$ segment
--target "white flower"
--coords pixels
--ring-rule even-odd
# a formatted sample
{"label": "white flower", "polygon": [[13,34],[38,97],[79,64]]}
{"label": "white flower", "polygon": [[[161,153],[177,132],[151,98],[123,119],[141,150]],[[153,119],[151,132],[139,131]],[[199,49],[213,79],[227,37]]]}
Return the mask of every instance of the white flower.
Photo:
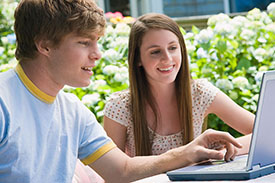
{"label": "white flower", "polygon": [[18,61],[14,58],[12,59],[6,64],[0,64],[0,71],[7,70],[13,68],[15,68],[18,63]]}
{"label": "white flower", "polygon": [[107,84],[107,82],[105,80],[99,79],[100,80],[95,80],[92,84],[94,85],[92,86],[88,86],[91,87],[94,89],[96,89],[100,87],[101,86],[103,86]]}
{"label": "white flower", "polygon": [[124,36],[120,37],[115,38],[115,40],[113,40],[110,44],[110,46],[114,48],[118,46],[123,47],[127,47],[128,45],[128,37],[125,37]]}
{"label": "white flower", "polygon": [[261,18],[260,21],[266,24],[268,24],[272,23],[272,19],[268,16],[266,12],[262,12],[261,14]]}
{"label": "white flower", "polygon": [[267,8],[267,12],[273,15],[274,17],[275,15],[275,3],[273,2],[269,4]]}
{"label": "white flower", "polygon": [[68,85],[64,85],[63,90],[65,91],[69,91],[75,89],[74,87]]}
{"label": "white flower", "polygon": [[249,85],[249,83],[247,79],[241,76],[237,77],[232,80],[232,82],[235,87],[238,87],[242,89],[247,88]]}
{"label": "white flower", "polygon": [[242,31],[240,35],[240,37],[247,41],[248,41],[254,38],[255,36],[256,38],[256,36],[255,32],[249,29],[246,29],[242,30]]}
{"label": "white flower", "polygon": [[258,38],[258,41],[261,43],[266,43],[267,41],[265,37],[262,36]]}
{"label": "white flower", "polygon": [[235,32],[233,27],[232,24],[225,22],[218,22],[215,27],[214,30],[214,31],[216,34],[225,35],[231,34]]}
{"label": "white flower", "polygon": [[190,32],[189,32],[185,34],[184,37],[185,40],[190,39],[194,37],[194,33]]}
{"label": "white flower", "polygon": [[2,47],[0,47],[0,55],[2,55],[5,49]]}
{"label": "white flower", "polygon": [[9,24],[12,24],[13,20],[14,11],[16,8],[18,4],[18,2],[7,1],[6,3],[2,3],[0,4],[4,6],[1,9],[3,16],[7,18],[5,19],[10,21]]}
{"label": "white flower", "polygon": [[128,36],[130,32],[130,28],[128,24],[124,23],[117,23],[114,31],[117,35],[118,36]]}
{"label": "white flower", "polygon": [[15,49],[9,49],[7,54],[10,55],[14,55],[15,53]]}
{"label": "white flower", "polygon": [[188,53],[190,53],[196,50],[196,47],[190,42],[192,41],[186,40],[185,42],[186,48]]}
{"label": "white flower", "polygon": [[247,17],[249,20],[253,21],[257,21],[261,22],[265,24],[268,24],[272,22],[271,18],[268,16],[266,12],[261,12],[260,9],[256,8],[252,9],[252,10],[248,12]]}
{"label": "white flower", "polygon": [[256,58],[258,62],[262,62],[265,58],[266,57],[268,56],[268,52],[264,49],[262,48],[258,48],[253,52],[252,52],[254,57]]}
{"label": "white flower", "polygon": [[[269,24],[265,26],[265,30],[271,32],[275,33],[275,23],[270,23],[272,24]],[[275,4],[275,3],[274,2],[274,4]],[[275,17],[275,14],[274,15]]]}
{"label": "white flower", "polygon": [[126,74],[128,74],[128,68],[126,67],[121,67],[119,71],[120,72]]}
{"label": "white flower", "polygon": [[215,49],[208,51],[211,53],[210,58],[213,60],[218,61],[219,60],[217,56],[217,53]]}
{"label": "white flower", "polygon": [[237,16],[233,18],[231,22],[232,25],[236,28],[242,28],[247,22],[248,24],[248,19],[246,17],[242,16]]}
{"label": "white flower", "polygon": [[191,71],[193,69],[197,69],[198,67],[196,63],[191,63],[190,66]]}
{"label": "white flower", "polygon": [[109,49],[107,50],[103,53],[102,58],[103,58],[110,62],[114,62],[121,59],[122,57],[116,50],[112,49]]}
{"label": "white flower", "polygon": [[122,82],[123,83],[128,81],[128,69],[129,68],[123,67],[119,70],[120,71],[116,73],[114,77],[114,80],[118,82]]}
{"label": "white flower", "polygon": [[227,79],[218,79],[216,82],[216,86],[221,89],[223,89],[227,91],[228,90],[232,90],[233,88],[233,84]]}
{"label": "white flower", "polygon": [[258,101],[259,95],[260,94],[257,94],[252,97],[252,98],[254,101]]}
{"label": "white flower", "polygon": [[128,37],[122,36],[115,38],[114,40],[110,42],[109,47],[110,48],[114,48],[119,53],[122,55],[124,55],[128,48]]}
{"label": "white flower", "polygon": [[8,44],[8,38],[6,37],[2,37],[1,40],[3,44]]}
{"label": "white flower", "polygon": [[212,26],[216,25],[218,22],[228,22],[230,21],[230,17],[227,15],[223,13],[219,13],[221,14],[211,16],[208,20],[207,25]]}
{"label": "white flower", "polygon": [[199,59],[202,58],[208,58],[208,54],[207,53],[203,48],[199,48],[197,51],[197,56]]}
{"label": "white flower", "polygon": [[107,75],[110,75],[115,73],[120,69],[116,66],[112,65],[107,65],[107,66],[103,68],[103,73]]}
{"label": "white flower", "polygon": [[108,25],[106,29],[106,34],[115,34],[114,31],[114,27],[113,29],[112,25]]}
{"label": "white flower", "polygon": [[15,44],[16,40],[16,37],[14,33],[7,35],[8,42],[11,44]]}
{"label": "white flower", "polygon": [[100,102],[100,94],[96,93],[92,93],[94,94],[87,94],[83,96],[81,101],[82,101],[83,104],[88,105],[95,105],[99,100]]}
{"label": "white flower", "polygon": [[261,82],[264,71],[261,71],[257,72],[257,73],[254,78],[257,84],[259,85]]}
{"label": "white flower", "polygon": [[213,31],[210,29],[204,29],[200,31],[199,34],[196,35],[195,38],[197,41],[197,42],[201,44],[202,43],[207,43],[212,39],[214,34],[213,35]]}
{"label": "white flower", "polygon": [[247,13],[247,18],[251,20],[260,20],[261,16],[261,12],[260,9],[256,8],[255,8],[251,10]]}

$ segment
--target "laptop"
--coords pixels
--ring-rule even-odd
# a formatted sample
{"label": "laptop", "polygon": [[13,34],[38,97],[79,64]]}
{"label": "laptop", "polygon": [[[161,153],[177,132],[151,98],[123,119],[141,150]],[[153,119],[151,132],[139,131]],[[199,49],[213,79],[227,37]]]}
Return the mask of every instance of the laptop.
{"label": "laptop", "polygon": [[174,181],[189,180],[243,180],[252,179],[269,174],[274,173],[275,171],[275,71],[268,71],[263,74],[257,108],[251,141],[250,147],[248,155],[245,155],[236,157],[234,161],[227,162],[221,161],[212,161],[174,170],[166,173],[170,180]]}

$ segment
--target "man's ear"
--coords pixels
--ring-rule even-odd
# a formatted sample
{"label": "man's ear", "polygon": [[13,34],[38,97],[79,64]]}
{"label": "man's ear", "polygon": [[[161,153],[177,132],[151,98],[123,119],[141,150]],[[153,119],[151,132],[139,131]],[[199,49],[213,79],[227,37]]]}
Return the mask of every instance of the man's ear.
{"label": "man's ear", "polygon": [[40,54],[47,56],[49,56],[50,49],[51,49],[50,45],[50,41],[48,40],[39,40],[35,41],[35,44],[37,49]]}

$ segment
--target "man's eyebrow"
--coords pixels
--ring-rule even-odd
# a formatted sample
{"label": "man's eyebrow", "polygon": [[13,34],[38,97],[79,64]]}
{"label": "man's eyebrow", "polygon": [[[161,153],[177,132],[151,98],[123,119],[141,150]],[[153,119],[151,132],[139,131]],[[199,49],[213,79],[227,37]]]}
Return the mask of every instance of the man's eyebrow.
{"label": "man's eyebrow", "polygon": [[77,36],[80,37],[93,40],[99,40],[100,38],[101,37],[93,34],[83,34],[85,35],[81,35]]}

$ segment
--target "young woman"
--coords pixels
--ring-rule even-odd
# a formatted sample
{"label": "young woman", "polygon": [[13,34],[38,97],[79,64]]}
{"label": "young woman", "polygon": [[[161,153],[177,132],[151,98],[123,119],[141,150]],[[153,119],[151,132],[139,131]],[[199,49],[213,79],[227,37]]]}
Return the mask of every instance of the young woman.
{"label": "young woman", "polygon": [[130,89],[115,93],[107,103],[105,108],[104,127],[107,133],[122,151],[126,152],[130,156],[156,155],[161,154],[169,150],[186,144],[190,142],[201,134],[204,119],[209,113],[214,113],[226,123],[241,133],[246,135],[237,140],[244,145],[242,149],[238,149],[237,154],[247,153],[250,140],[250,135],[253,127],[254,115],[240,107],[221,91],[205,79],[193,80],[190,75],[186,48],[183,37],[176,22],[165,15],[152,13],[140,16],[132,26],[129,41],[129,53],[128,57],[129,69]]}

